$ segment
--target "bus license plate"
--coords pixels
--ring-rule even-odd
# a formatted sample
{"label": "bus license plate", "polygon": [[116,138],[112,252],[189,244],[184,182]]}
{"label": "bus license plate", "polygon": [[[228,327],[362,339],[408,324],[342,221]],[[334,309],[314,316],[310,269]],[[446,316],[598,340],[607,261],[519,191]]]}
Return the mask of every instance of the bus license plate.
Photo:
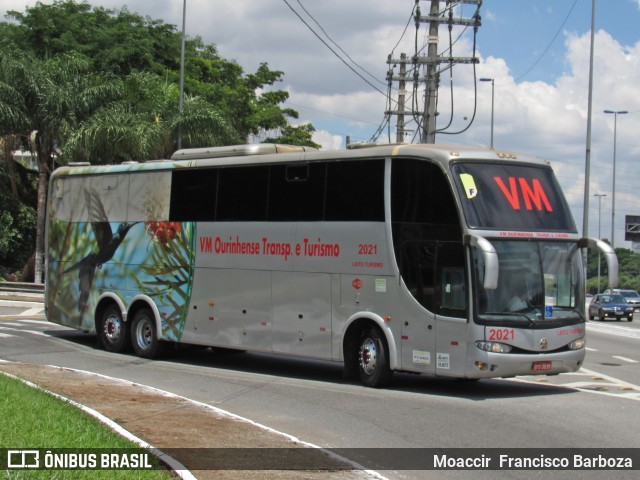
{"label": "bus license plate", "polygon": [[551,370],[552,366],[552,361],[536,361],[538,362],[533,362],[532,366],[532,370],[535,371],[547,371]]}

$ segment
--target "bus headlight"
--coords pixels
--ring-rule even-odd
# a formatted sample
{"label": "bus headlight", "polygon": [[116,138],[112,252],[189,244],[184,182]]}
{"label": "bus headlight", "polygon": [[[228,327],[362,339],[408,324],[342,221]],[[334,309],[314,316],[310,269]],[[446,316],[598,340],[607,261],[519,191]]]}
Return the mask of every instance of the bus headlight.
{"label": "bus headlight", "polygon": [[568,349],[572,350],[576,350],[580,349],[584,347],[586,343],[586,339],[587,338],[583,337],[582,338],[575,340],[569,344],[568,345]]}
{"label": "bus headlight", "polygon": [[512,349],[512,347],[508,345],[496,342],[477,341],[475,344],[480,349],[488,352],[495,353],[509,353]]}

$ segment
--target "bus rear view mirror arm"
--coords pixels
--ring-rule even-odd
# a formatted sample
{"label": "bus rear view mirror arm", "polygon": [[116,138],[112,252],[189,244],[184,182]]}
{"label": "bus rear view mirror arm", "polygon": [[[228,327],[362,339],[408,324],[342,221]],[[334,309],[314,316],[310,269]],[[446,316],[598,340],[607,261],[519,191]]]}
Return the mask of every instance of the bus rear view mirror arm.
{"label": "bus rear view mirror arm", "polygon": [[580,239],[578,243],[579,248],[597,248],[605,258],[607,264],[608,270],[609,287],[614,288],[618,286],[618,261],[614,249],[607,243],[598,239],[589,237]]}
{"label": "bus rear view mirror arm", "polygon": [[474,235],[466,235],[464,238],[465,244],[479,249],[483,257],[485,266],[483,287],[488,290],[492,290],[497,289],[499,265],[497,252],[491,243],[483,237]]}

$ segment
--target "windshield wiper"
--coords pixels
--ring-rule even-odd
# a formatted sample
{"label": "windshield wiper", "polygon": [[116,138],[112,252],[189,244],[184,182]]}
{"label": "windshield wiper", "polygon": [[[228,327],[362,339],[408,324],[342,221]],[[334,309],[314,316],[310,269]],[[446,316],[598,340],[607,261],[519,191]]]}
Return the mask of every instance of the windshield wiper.
{"label": "windshield wiper", "polygon": [[522,312],[486,312],[480,315],[490,315],[506,317],[513,316],[522,317],[529,321],[529,323],[535,323],[536,320]]}

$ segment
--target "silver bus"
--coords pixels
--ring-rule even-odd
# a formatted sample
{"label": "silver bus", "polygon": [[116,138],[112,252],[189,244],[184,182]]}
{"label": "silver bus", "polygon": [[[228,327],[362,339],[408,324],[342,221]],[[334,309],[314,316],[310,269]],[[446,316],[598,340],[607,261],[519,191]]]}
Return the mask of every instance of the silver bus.
{"label": "silver bus", "polygon": [[569,372],[579,369],[585,356],[585,280],[582,257],[585,248],[598,247],[607,259],[610,285],[617,284],[617,260],[611,247],[599,241],[580,237],[552,169],[546,161],[509,152],[449,145],[387,145],[329,151],[269,144],[179,150],[168,160],[107,166],[73,165],[57,169],[51,176],[48,205],[46,283],[46,311],[49,321],[97,334],[98,344],[110,352],[133,350],[140,357],[153,358],[170,342],[313,358],[343,363],[345,374],[375,388],[387,384],[395,370],[472,379]]}

